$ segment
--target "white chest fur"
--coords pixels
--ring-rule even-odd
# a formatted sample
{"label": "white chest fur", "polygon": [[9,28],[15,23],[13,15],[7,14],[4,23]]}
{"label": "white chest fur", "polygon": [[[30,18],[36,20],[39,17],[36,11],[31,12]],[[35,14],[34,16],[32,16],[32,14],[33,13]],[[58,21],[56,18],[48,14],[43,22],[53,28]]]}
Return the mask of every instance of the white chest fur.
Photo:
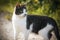
{"label": "white chest fur", "polygon": [[26,28],[26,17],[24,17],[17,15],[14,14],[12,18],[12,21],[16,29],[18,29],[20,31],[24,31]]}

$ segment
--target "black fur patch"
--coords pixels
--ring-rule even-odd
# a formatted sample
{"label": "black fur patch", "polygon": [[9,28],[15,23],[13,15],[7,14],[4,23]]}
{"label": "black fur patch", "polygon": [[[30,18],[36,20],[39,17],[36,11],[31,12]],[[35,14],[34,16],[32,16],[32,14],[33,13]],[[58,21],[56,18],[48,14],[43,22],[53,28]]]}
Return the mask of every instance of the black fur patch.
{"label": "black fur patch", "polygon": [[[30,27],[30,26],[33,22],[32,32],[36,33],[37,35],[39,31],[39,30],[44,29],[42,28],[46,27],[47,23],[51,24],[53,27],[52,31],[53,29],[57,38],[57,40],[60,40],[60,37],[58,27],[56,21],[52,18],[46,16],[42,16],[32,15],[27,15],[27,28],[29,31]],[[50,39],[52,35],[51,34],[51,29],[48,34],[47,34],[49,38]]]}

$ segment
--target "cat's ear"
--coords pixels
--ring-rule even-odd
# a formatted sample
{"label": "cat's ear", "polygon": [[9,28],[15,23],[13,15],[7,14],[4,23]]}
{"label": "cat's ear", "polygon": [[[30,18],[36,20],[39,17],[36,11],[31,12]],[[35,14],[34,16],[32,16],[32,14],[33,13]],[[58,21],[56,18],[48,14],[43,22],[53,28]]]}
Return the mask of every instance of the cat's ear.
{"label": "cat's ear", "polygon": [[16,7],[19,7],[21,4],[17,2],[16,5]]}

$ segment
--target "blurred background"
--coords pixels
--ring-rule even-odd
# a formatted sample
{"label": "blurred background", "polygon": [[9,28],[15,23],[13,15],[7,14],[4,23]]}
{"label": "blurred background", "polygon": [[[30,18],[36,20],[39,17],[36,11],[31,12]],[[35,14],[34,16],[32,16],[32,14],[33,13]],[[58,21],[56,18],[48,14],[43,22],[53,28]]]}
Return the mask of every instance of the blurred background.
{"label": "blurred background", "polygon": [[[11,19],[13,12],[13,10],[17,2],[19,2],[21,4],[27,3],[26,7],[27,7],[28,14],[31,15],[38,15],[47,16],[51,17],[56,20],[59,30],[60,32],[60,0],[0,0],[0,40],[8,40],[10,39],[5,39],[6,37],[11,38],[12,38],[12,37],[13,33],[12,25],[11,23]],[[11,35],[8,37],[9,34],[12,34],[12,35]],[[4,35],[3,36],[3,34],[4,34]],[[12,32],[12,33],[11,33],[11,32]]]}

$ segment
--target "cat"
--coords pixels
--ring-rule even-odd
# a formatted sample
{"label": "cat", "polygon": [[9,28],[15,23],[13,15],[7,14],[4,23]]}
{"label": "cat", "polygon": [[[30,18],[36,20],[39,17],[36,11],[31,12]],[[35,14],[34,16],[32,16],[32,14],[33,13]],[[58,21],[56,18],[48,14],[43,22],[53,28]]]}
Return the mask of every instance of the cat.
{"label": "cat", "polygon": [[26,6],[24,5],[17,4],[15,8],[14,9],[12,18],[12,22],[14,31],[14,39],[17,40],[17,36],[19,32],[23,32],[25,37],[25,40],[28,40],[28,37],[30,32],[34,33],[38,35],[38,34],[42,34],[40,35],[42,36],[46,39],[44,40],[50,40],[50,39],[52,35],[51,33],[54,29],[54,32],[57,38],[57,40],[60,40],[59,32],[58,27],[56,21],[52,18],[45,16],[32,15],[28,15],[27,12]]}

